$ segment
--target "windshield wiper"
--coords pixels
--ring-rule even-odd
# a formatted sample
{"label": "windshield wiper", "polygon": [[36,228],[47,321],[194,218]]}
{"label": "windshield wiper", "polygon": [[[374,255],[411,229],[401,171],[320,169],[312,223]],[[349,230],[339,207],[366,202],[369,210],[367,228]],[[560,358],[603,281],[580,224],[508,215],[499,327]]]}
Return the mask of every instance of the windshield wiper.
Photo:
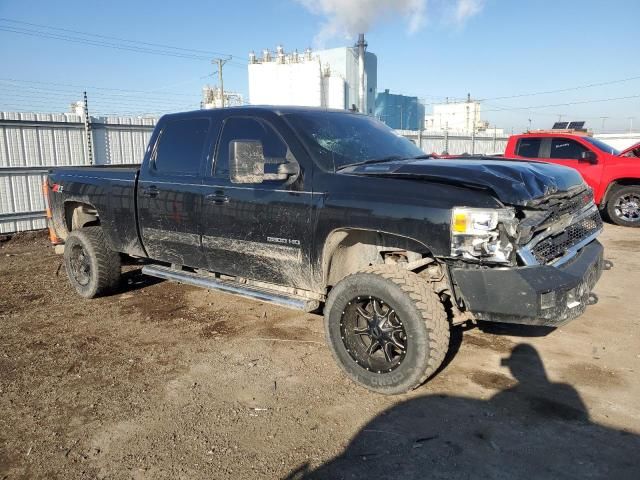
{"label": "windshield wiper", "polygon": [[337,171],[345,169],[349,167],[360,166],[360,165],[380,163],[397,160],[403,160],[409,158],[397,155],[392,155],[390,156],[374,159],[370,159],[352,163],[346,164],[341,166],[336,169]]}

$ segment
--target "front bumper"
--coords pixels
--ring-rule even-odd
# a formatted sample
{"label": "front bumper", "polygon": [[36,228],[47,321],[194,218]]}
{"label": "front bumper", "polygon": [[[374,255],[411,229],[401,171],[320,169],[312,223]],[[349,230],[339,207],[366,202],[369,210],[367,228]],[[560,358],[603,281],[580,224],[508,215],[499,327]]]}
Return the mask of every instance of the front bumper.
{"label": "front bumper", "polygon": [[541,265],[511,268],[478,269],[464,268],[451,268],[451,276],[457,296],[463,300],[466,308],[479,320],[536,325],[559,326],[581,315],[589,303],[590,293],[601,275],[603,268],[603,247],[598,241],[594,240],[583,248],[570,260],[560,266]]}

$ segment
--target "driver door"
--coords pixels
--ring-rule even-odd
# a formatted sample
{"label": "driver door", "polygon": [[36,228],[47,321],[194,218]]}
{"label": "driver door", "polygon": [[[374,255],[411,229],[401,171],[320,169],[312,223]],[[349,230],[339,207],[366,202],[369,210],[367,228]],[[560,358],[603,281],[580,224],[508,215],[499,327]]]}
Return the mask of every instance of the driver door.
{"label": "driver door", "polygon": [[241,116],[230,116],[224,121],[212,172],[204,177],[203,222],[202,247],[210,271],[271,283],[309,289],[310,263],[307,252],[311,249],[312,226],[310,182],[304,182],[305,174],[282,138],[271,124],[260,118]]}

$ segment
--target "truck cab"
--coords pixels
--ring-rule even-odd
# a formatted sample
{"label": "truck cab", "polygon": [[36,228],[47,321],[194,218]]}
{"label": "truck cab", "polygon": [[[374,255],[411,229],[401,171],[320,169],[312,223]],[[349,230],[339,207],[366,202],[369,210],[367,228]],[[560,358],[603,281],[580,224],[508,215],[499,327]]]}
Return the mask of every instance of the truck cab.
{"label": "truck cab", "polygon": [[526,160],[538,160],[567,166],[578,170],[586,182],[594,191],[594,198],[602,213],[614,223],[623,226],[640,227],[640,142],[621,152],[605,143],[586,134],[572,131],[542,131],[510,136],[504,157]]}

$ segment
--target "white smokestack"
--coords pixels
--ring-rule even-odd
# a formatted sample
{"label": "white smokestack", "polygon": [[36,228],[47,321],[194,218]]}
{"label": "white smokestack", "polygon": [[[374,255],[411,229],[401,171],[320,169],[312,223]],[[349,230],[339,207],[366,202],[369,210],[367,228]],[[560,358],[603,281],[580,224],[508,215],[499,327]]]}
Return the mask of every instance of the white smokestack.
{"label": "white smokestack", "polygon": [[360,33],[358,37],[358,41],[356,45],[358,49],[359,82],[359,109],[361,113],[367,113],[367,100],[365,80],[365,50],[367,45],[365,41],[364,33]]}

